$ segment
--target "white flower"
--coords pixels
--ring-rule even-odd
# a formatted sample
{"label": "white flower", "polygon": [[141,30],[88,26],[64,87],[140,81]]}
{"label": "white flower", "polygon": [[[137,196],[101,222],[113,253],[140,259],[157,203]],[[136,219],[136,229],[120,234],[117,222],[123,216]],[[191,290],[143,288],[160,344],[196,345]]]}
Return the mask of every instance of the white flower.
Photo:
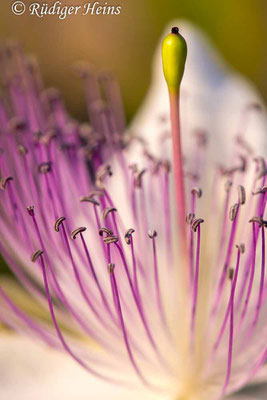
{"label": "white flower", "polygon": [[[173,203],[169,208],[169,200],[172,196],[169,174],[171,147],[168,93],[162,72],[160,49],[156,53],[152,84],[146,100],[130,128],[135,138],[127,150],[121,147],[123,124],[117,90],[112,79],[104,82],[109,108],[103,107],[93,77],[83,70],[92,129],[78,126],[68,115],[57,93],[51,92],[47,95],[49,112],[43,105],[33,72],[19,65],[18,73],[23,79],[18,84],[16,74],[8,82],[14,120],[2,107],[1,156],[1,180],[3,208],[0,213],[1,231],[1,251],[18,279],[40,306],[42,313],[49,305],[53,326],[47,321],[47,317],[25,309],[3,282],[0,286],[0,309],[2,322],[15,330],[27,334],[29,339],[2,335],[0,343],[1,367],[0,395],[2,399],[81,400],[90,398],[100,400],[216,400],[234,392],[252,381],[266,381],[264,362],[267,354],[266,337],[267,332],[266,309],[267,283],[265,277],[265,229],[264,212],[266,200],[266,116],[258,96],[251,87],[222,63],[200,31],[185,22],[177,22],[188,44],[189,54],[181,92],[182,131],[185,159],[186,190],[188,194],[188,237],[190,245],[191,290],[187,287],[180,269],[182,262],[181,250],[176,255],[177,239]],[[98,192],[88,195],[96,186],[88,177],[80,143],[82,137],[83,150],[90,150],[90,161]],[[110,169],[99,165],[107,160],[111,162],[115,177],[109,180]],[[128,172],[130,160],[146,166],[147,174],[134,164]],[[40,129],[46,132],[33,141],[33,133]],[[43,347],[36,341],[40,338],[52,347]],[[13,47],[11,54],[21,57],[20,51]],[[123,242],[123,234],[132,226],[137,232],[128,231]],[[36,264],[29,263],[30,249]],[[87,373],[107,378],[101,381]],[[18,147],[21,159],[14,151]],[[56,349],[68,354],[59,354]]]}

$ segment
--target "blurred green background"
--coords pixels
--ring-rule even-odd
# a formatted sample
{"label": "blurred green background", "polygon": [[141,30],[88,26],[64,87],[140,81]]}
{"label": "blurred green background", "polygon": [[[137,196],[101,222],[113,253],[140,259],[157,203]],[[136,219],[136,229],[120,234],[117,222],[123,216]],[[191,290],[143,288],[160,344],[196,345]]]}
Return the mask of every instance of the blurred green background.
{"label": "blurred green background", "polygon": [[[266,0],[130,0],[107,0],[108,4],[122,5],[122,13],[118,16],[72,16],[62,22],[54,16],[47,16],[42,19],[31,16],[27,12],[22,16],[13,15],[11,9],[12,0],[1,1],[0,36],[2,40],[9,38],[17,38],[21,40],[27,52],[36,54],[40,61],[46,84],[59,87],[64,93],[68,109],[78,118],[87,119],[81,83],[72,71],[71,66],[76,60],[86,60],[91,62],[99,69],[110,69],[116,74],[121,86],[128,119],[132,116],[141,102],[149,84],[152,56],[159,37],[166,23],[172,19],[182,17],[192,21],[204,29],[228,62],[256,84],[263,96],[267,99],[267,81],[266,77],[267,63],[267,29],[266,18],[267,4]],[[74,5],[86,3],[86,0],[61,0],[62,4]],[[24,0],[28,6],[34,0]],[[38,2],[53,4],[55,1],[45,1]],[[98,0],[102,5],[106,1]]]}

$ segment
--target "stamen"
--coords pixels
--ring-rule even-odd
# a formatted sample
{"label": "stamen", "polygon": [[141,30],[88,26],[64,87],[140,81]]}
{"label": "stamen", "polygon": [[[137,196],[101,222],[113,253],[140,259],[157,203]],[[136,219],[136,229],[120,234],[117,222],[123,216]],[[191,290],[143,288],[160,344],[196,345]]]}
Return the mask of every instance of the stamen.
{"label": "stamen", "polygon": [[238,188],[238,195],[239,203],[240,205],[244,205],[246,201],[246,195],[245,188],[241,185],[239,185]]}
{"label": "stamen", "polygon": [[100,377],[98,378],[104,379],[110,382],[116,382],[116,381],[97,372],[86,364],[77,356],[75,354],[71,349],[65,340],[57,322],[51,297],[50,292],[47,276],[46,269],[43,257],[43,254],[40,254],[40,263],[43,275],[44,284],[48,303],[51,316],[52,320],[54,326],[58,337],[65,351],[81,366],[86,370],[95,376]]}
{"label": "stamen", "polygon": [[204,220],[202,219],[194,219],[191,226],[193,232],[197,232],[197,242],[196,257],[195,272],[193,286],[192,310],[191,315],[191,342],[192,344],[195,327],[196,308],[197,304],[198,289],[199,275],[200,253],[200,224],[204,222]]}
{"label": "stamen", "polygon": [[131,245],[131,251],[133,270],[133,275],[134,287],[136,291],[137,296],[139,297],[139,290],[138,285],[137,270],[136,259],[134,249],[134,245],[132,235],[135,231],[134,229],[130,229],[126,232],[125,237],[125,241],[127,245]]}
{"label": "stamen", "polygon": [[0,181],[0,186],[2,190],[5,190],[7,182],[12,181],[13,179],[13,177],[5,177],[7,178],[2,178]]}
{"label": "stamen", "polygon": [[239,321],[238,325],[236,329],[236,336],[239,331],[243,322],[244,321],[248,306],[252,290],[253,283],[254,279],[256,262],[256,250],[257,244],[256,231],[255,224],[256,222],[251,220],[252,224],[253,240],[252,259],[252,263],[251,268],[249,282],[247,292],[244,305]]}
{"label": "stamen", "polygon": [[[74,261],[69,243],[65,228],[63,221],[66,219],[63,217],[64,218],[61,222],[58,228],[61,227],[62,229],[63,237],[72,266],[75,278],[77,282],[83,297],[89,307],[98,320],[107,328],[109,328],[109,324],[105,321],[99,313],[95,306],[92,302],[90,298],[88,296],[85,290],[83,283],[81,279],[79,270],[76,265]],[[81,232],[85,230],[85,228],[78,228],[78,232],[74,232],[74,236]],[[56,225],[58,221],[57,219],[56,223]]]}
{"label": "stamen", "polygon": [[261,309],[263,296],[264,287],[265,275],[265,227],[267,227],[263,225],[261,226],[262,240],[262,250],[261,267],[261,271],[260,284],[258,298],[255,311],[255,315],[253,319],[252,324],[247,340],[250,338],[253,332],[256,327]]}
{"label": "stamen", "polygon": [[214,317],[216,313],[217,309],[219,305],[223,289],[226,277],[227,271],[231,257],[237,226],[238,217],[239,211],[239,204],[237,203],[230,208],[229,217],[229,219],[233,222],[232,225],[227,249],[225,262],[221,275],[219,282],[214,305],[212,311],[212,316]]}
{"label": "stamen", "polygon": [[[233,346],[233,342],[234,322],[234,290],[230,291],[233,292],[233,296],[231,297],[230,308],[230,315],[229,334],[228,357],[227,364],[227,369],[225,381],[222,391],[222,395],[223,397],[225,393],[230,380],[232,364]],[[233,279],[230,279],[231,283],[231,287],[233,288]]]}
{"label": "stamen", "polygon": [[240,255],[244,253],[245,249],[244,244],[241,244],[236,246],[238,250],[237,254],[237,258],[235,270],[231,269],[229,271],[229,277],[232,282],[233,280],[230,297],[228,303],[227,309],[225,315],[218,337],[214,345],[213,350],[213,356],[218,348],[222,338],[231,310],[232,302],[233,304],[234,295],[236,287],[239,270],[240,260]]}
{"label": "stamen", "polygon": [[108,263],[108,270],[109,272],[111,285],[113,294],[114,294],[114,302],[115,308],[118,314],[119,319],[121,326],[122,331],[125,344],[128,355],[131,362],[135,371],[141,380],[146,386],[150,386],[146,379],[145,379],[138,366],[133,355],[129,341],[128,336],[125,325],[120,301],[119,293],[115,276],[114,272],[115,266],[116,265],[112,263]]}

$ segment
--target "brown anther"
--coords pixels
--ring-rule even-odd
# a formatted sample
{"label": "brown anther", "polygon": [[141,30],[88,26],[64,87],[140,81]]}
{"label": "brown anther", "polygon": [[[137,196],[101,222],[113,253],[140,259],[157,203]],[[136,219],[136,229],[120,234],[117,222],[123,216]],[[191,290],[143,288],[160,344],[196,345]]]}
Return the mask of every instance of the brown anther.
{"label": "brown anther", "polygon": [[116,236],[105,236],[107,237],[103,237],[103,239],[104,243],[109,244],[118,242],[118,237]]}
{"label": "brown anther", "polygon": [[34,206],[29,206],[28,205],[27,210],[30,216],[34,216]]}
{"label": "brown anther", "polygon": [[109,208],[105,208],[102,213],[102,218],[105,220],[107,218],[108,214],[112,212],[116,212],[117,210],[116,208],[112,207],[107,207]]}
{"label": "brown anther", "polygon": [[76,239],[77,235],[82,233],[82,232],[86,231],[87,228],[85,227],[80,227],[76,229],[71,232],[71,237],[74,241]]}
{"label": "brown anther", "polygon": [[131,243],[131,239],[132,235],[135,231],[135,230],[131,228],[131,229],[128,230],[125,235],[125,241],[127,245],[130,245]]}
{"label": "brown anther", "polygon": [[195,138],[196,136],[197,144],[197,145],[201,147],[205,147],[207,145],[208,137],[207,132],[201,129],[196,129],[194,132]]}
{"label": "brown anther", "polygon": [[227,180],[225,183],[224,187],[226,192],[229,192],[233,184],[231,180]]}
{"label": "brown anther", "polygon": [[236,245],[236,249],[237,247],[238,249],[242,255],[243,254],[245,253],[245,245],[246,244],[242,243],[238,245]]}
{"label": "brown anther", "polygon": [[48,145],[51,141],[52,139],[56,138],[57,134],[56,136],[56,131],[53,129],[52,129],[49,131],[41,137],[40,138],[40,142],[45,145]]}
{"label": "brown anther", "polygon": [[257,189],[253,192],[252,193],[253,195],[262,194],[266,193],[267,191],[267,186],[263,186],[263,187]]}
{"label": "brown anther", "polygon": [[204,220],[200,218],[196,218],[198,219],[193,219],[191,225],[191,229],[195,232],[196,232],[198,227],[199,227],[201,223],[204,223]]}
{"label": "brown anther", "polygon": [[245,188],[241,185],[239,185],[238,188],[238,196],[239,204],[241,205],[245,204],[246,200],[246,195]]}
{"label": "brown anther", "polygon": [[104,179],[108,176],[112,176],[112,173],[111,168],[109,165],[105,165],[100,167],[96,173],[96,187],[102,190],[104,187],[103,183]]}
{"label": "brown anther", "polygon": [[236,218],[238,212],[239,206],[239,204],[237,203],[232,206],[231,207],[229,213],[229,219],[232,221],[234,221]]}
{"label": "brown anther", "polygon": [[115,265],[114,263],[109,263],[108,266],[108,270],[109,274],[113,274],[114,273]]}
{"label": "brown anther", "polygon": [[61,217],[57,219],[54,225],[54,228],[56,232],[59,232],[60,225],[67,219],[65,217]]}
{"label": "brown anther", "polygon": [[102,236],[104,235],[105,232],[108,236],[112,236],[113,234],[113,232],[109,229],[105,227],[102,227],[99,231],[99,235]]}
{"label": "brown anther", "polygon": [[254,217],[250,219],[249,222],[252,223],[258,223],[260,227],[265,226],[263,227],[267,227],[267,221],[263,220],[263,218],[259,217]]}
{"label": "brown anther", "polygon": [[51,167],[51,162],[44,162],[40,164],[38,168],[39,172],[40,173],[45,174],[50,172],[52,168]]}
{"label": "brown anther", "polygon": [[130,165],[129,164],[129,169],[132,170],[133,173],[137,173],[138,171],[137,163],[136,165],[135,163]]}
{"label": "brown anther", "polygon": [[161,165],[163,169],[166,173],[169,173],[171,170],[171,165],[169,161],[167,160],[162,160],[161,163]]}
{"label": "brown anther", "polygon": [[260,111],[262,110],[262,107],[259,103],[253,102],[251,103],[246,107],[251,110]]}
{"label": "brown anther", "polygon": [[5,189],[7,182],[12,181],[13,179],[13,177],[9,176],[10,177],[2,178],[0,181],[0,186],[2,190],[6,190]]}
{"label": "brown anther", "polygon": [[31,259],[32,262],[36,262],[36,261],[39,257],[40,256],[44,253],[43,252],[42,250],[38,250],[36,251],[32,254]]}
{"label": "brown anther", "polygon": [[25,130],[27,127],[27,121],[22,118],[18,117],[13,117],[9,122],[9,128],[10,130],[21,131]]}
{"label": "brown anther", "polygon": [[153,239],[153,238],[157,237],[157,232],[154,230],[149,230],[148,233],[149,238]]}
{"label": "brown anther", "polygon": [[28,152],[27,148],[23,145],[21,144],[18,145],[18,150],[19,154],[24,155],[26,155]]}
{"label": "brown anther", "polygon": [[99,206],[100,204],[97,200],[90,196],[83,196],[81,197],[80,198],[80,202],[90,202],[95,205]]}
{"label": "brown anther", "polygon": [[221,174],[227,176],[231,176],[236,172],[245,172],[247,168],[247,159],[243,155],[239,155],[239,158],[241,162],[239,166],[229,167],[231,168],[225,168],[221,166],[220,169]]}
{"label": "brown anther", "polygon": [[234,277],[234,272],[236,271],[232,268],[229,268],[229,279],[232,281]]}
{"label": "brown anther", "polygon": [[191,225],[191,224],[193,221],[195,217],[195,214],[193,213],[188,213],[186,217],[186,223],[190,225]]}
{"label": "brown anther", "polygon": [[193,187],[191,190],[191,194],[195,194],[199,199],[202,195],[202,191],[201,188],[197,187]]}
{"label": "brown anther", "polygon": [[258,169],[256,176],[256,180],[257,180],[265,176],[267,172],[267,169],[265,159],[262,157],[255,157],[254,160],[257,163]]}
{"label": "brown anther", "polygon": [[139,173],[138,172],[135,178],[135,187],[140,188],[142,187],[142,178],[146,171],[146,169],[142,169]]}

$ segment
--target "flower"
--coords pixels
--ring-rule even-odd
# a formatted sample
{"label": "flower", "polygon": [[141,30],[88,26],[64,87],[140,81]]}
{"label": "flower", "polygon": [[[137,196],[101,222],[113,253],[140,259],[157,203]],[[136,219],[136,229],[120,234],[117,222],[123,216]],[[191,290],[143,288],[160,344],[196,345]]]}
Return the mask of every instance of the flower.
{"label": "flower", "polygon": [[[76,393],[66,392],[64,399],[100,398],[182,399],[218,399],[234,392],[253,380],[262,378],[266,356],[266,327],[265,228],[264,211],[267,198],[264,138],[265,117],[255,94],[238,78],[228,76],[222,67],[216,68],[208,58],[207,47],[201,33],[187,25],[178,23],[188,43],[189,55],[181,92],[181,107],[184,154],[184,174],[187,203],[183,221],[175,216],[181,204],[176,202],[173,187],[168,91],[163,78],[161,63],[157,56],[154,82],[143,109],[138,115],[126,137],[121,101],[116,83],[109,75],[100,81],[106,97],[103,102],[97,81],[89,70],[80,65],[78,70],[84,82],[91,125],[79,124],[70,117],[58,92],[54,90],[44,90],[36,64],[29,63],[17,45],[11,44],[2,55],[2,65],[6,80],[6,97],[1,106],[1,213],[1,251],[24,292],[39,308],[27,311],[22,301],[18,301],[4,281],[0,286],[1,318],[5,325],[33,340],[38,339],[67,355],[89,374],[66,373]],[[50,357],[50,351],[33,346],[37,358]],[[79,396],[79,383],[88,381],[88,388]],[[55,356],[64,371],[63,360]],[[11,344],[21,350],[15,339]],[[23,398],[37,398],[28,393]],[[103,379],[99,383],[90,376]],[[26,351],[34,345],[27,344]]]}

